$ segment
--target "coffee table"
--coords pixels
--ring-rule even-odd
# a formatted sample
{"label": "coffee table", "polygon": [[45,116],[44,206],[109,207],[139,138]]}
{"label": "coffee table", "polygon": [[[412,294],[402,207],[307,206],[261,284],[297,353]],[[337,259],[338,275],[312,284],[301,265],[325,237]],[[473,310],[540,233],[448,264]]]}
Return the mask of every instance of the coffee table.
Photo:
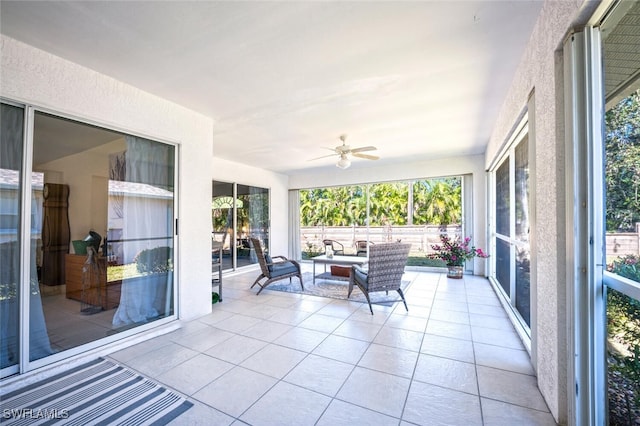
{"label": "coffee table", "polygon": [[[324,271],[326,274],[326,265],[345,265],[349,266],[354,265],[362,265],[368,262],[368,257],[352,256],[341,256],[335,255],[329,258],[325,255],[322,255],[311,258],[313,262],[313,282],[315,285],[315,278],[320,275],[316,275],[316,263],[325,265],[324,267]],[[331,276],[331,278],[323,277],[327,279],[342,281],[349,279],[346,277],[339,277]]]}

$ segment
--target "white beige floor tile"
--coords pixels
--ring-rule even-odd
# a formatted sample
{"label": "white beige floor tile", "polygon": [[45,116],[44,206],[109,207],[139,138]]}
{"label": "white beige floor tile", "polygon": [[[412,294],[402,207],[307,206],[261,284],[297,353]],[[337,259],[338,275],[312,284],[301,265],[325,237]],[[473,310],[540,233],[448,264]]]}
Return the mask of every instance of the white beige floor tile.
{"label": "white beige floor tile", "polygon": [[270,318],[275,315],[282,312],[285,309],[264,303],[259,303],[261,304],[256,304],[254,308],[250,310],[242,313],[244,315],[256,318],[265,320]]}
{"label": "white beige floor tile", "polygon": [[285,382],[279,382],[241,416],[240,420],[254,426],[269,425],[282,425],[311,426],[315,424],[331,401],[331,398]]}
{"label": "white beige floor tile", "polygon": [[352,313],[359,309],[359,306],[350,303],[345,301],[335,301],[324,306],[324,307],[317,311],[317,314],[332,316],[344,319],[350,317]]}
{"label": "white beige floor tile", "polygon": [[241,334],[250,337],[269,342],[272,342],[287,332],[294,328],[293,326],[271,321],[265,320],[240,333]]}
{"label": "white beige floor tile", "polygon": [[514,331],[508,331],[472,326],[471,328],[473,341],[488,344],[514,349],[524,349],[523,343]]}
{"label": "white beige floor tile", "polygon": [[557,424],[550,413],[531,409],[503,402],[485,398],[481,398],[483,417],[485,426],[499,426],[516,424],[520,426],[556,426]]}
{"label": "white beige floor tile", "polygon": [[317,355],[349,363],[355,365],[360,359],[368,347],[370,343],[340,336],[330,335],[319,345],[312,352]]}
{"label": "white beige floor tile", "polygon": [[513,326],[508,319],[506,315],[501,317],[497,316],[469,313],[470,325],[480,327],[490,328],[503,330],[508,331],[512,331],[514,330]]}
{"label": "white beige floor tile", "polygon": [[380,310],[376,310],[373,316],[368,309],[364,309],[360,308],[353,312],[351,316],[347,319],[374,324],[383,325],[391,314],[391,312]]}
{"label": "white beige floor tile", "polygon": [[438,335],[453,338],[467,340],[471,340],[471,329],[469,325],[435,320],[429,320],[426,329],[426,333]]}
{"label": "white beige floor tile", "polygon": [[476,364],[529,375],[534,375],[534,371],[528,353],[524,350],[512,349],[499,346],[483,344],[484,343],[475,343],[474,346]]}
{"label": "white beige floor tile", "polygon": [[158,380],[187,395],[191,395],[222,375],[234,367],[234,365],[218,359],[202,354],[200,354],[192,358],[158,376]]}
{"label": "white beige floor tile", "polygon": [[235,367],[194,394],[193,398],[206,404],[224,413],[237,418],[259,399],[271,388],[277,383],[277,379],[240,367]]}
{"label": "white beige floor tile", "polygon": [[200,353],[174,343],[170,343],[153,351],[140,356],[127,362],[128,366],[150,377],[156,377],[191,358],[196,356]]}
{"label": "white beige floor tile", "polygon": [[153,351],[171,343],[171,340],[163,339],[152,339],[129,347],[110,354],[109,357],[119,362],[126,363],[145,354]]}
{"label": "white beige floor tile", "polygon": [[315,313],[307,318],[299,324],[299,328],[300,327],[328,333],[332,333],[344,320],[343,318],[334,317]]}
{"label": "white beige floor tile", "polygon": [[250,317],[245,315],[237,314],[233,316],[225,319],[216,323],[215,326],[226,331],[237,333],[244,331],[261,322],[259,318]]}
{"label": "white beige floor tile", "polygon": [[194,406],[169,423],[168,426],[183,426],[187,425],[192,426],[209,426],[213,425],[222,426],[227,426],[233,424],[236,419],[195,400]]}
{"label": "white beige floor tile", "polygon": [[383,326],[380,330],[373,342],[374,343],[399,348],[417,352],[419,351],[422,343],[423,333],[387,326]]}
{"label": "white beige floor tile", "polygon": [[236,335],[231,338],[220,343],[206,351],[206,354],[231,363],[238,364],[242,362],[268,344],[267,342],[262,341],[244,336]]}
{"label": "white beige floor tile", "polygon": [[218,304],[213,306],[211,313],[203,317],[199,318],[199,321],[203,322],[209,325],[215,325],[215,324],[231,317],[235,315],[233,312],[227,311],[219,307]]}
{"label": "white beige floor tile", "polygon": [[[438,299],[436,295],[436,299],[431,307],[432,311],[435,309],[438,310],[445,310],[463,313],[468,313],[468,307],[466,301],[454,301]],[[464,292],[462,296],[464,299]]]}
{"label": "white beige floor tile", "polygon": [[318,300],[321,298],[314,298],[313,300],[309,299],[303,299],[299,301],[294,305],[292,307],[293,309],[311,313],[314,313],[318,311],[328,304],[331,300],[324,300],[326,301]]}
{"label": "white beige floor tile", "polygon": [[283,380],[299,386],[331,397],[335,396],[338,391],[354,368],[353,365],[311,354],[299,363]]}
{"label": "white beige floor tile", "polygon": [[234,336],[234,333],[219,329],[208,325],[207,328],[194,333],[182,336],[177,336],[173,341],[178,344],[189,348],[196,351],[203,352],[216,345],[217,344]]}
{"label": "white beige floor tile", "polygon": [[499,299],[494,294],[486,293],[485,295],[481,295],[469,296],[469,302],[476,304],[496,306],[497,307],[501,306]]}
{"label": "white beige floor tile", "polygon": [[367,350],[358,364],[358,366],[367,368],[399,376],[409,378],[413,376],[416,363],[419,354],[415,352],[383,345],[372,344]]}
{"label": "white beige floor tile", "polygon": [[425,383],[413,381],[411,385],[402,419],[417,425],[452,425],[479,426],[483,425],[479,400],[478,396],[456,391]]}
{"label": "white beige floor tile", "polygon": [[476,372],[474,364],[425,354],[420,354],[416,366],[414,380],[452,389],[458,391],[478,395],[478,390]]}
{"label": "white beige floor tile", "polygon": [[537,387],[537,382],[535,377],[518,373],[515,373],[478,365],[476,366],[478,378],[479,391],[481,396],[492,399],[506,402],[542,411],[549,411]]}
{"label": "white beige floor tile", "polygon": [[435,320],[469,325],[469,314],[466,312],[455,311],[438,308],[433,308],[429,317],[430,320]]}
{"label": "white beige floor tile", "polygon": [[[441,273],[409,272],[405,278],[413,281],[406,292],[409,313],[400,302],[392,306],[374,305],[372,316],[367,304],[266,290],[258,296],[249,288],[256,275],[254,271],[225,277],[225,301],[213,306],[213,313],[183,325],[181,329],[113,354],[112,358],[189,397],[196,405],[171,424],[262,425],[310,424],[325,425],[396,425],[407,426],[444,424],[472,426],[484,424],[488,426],[507,424],[554,425],[553,420],[537,387],[528,356],[517,339],[514,330],[488,281],[481,277],[465,276],[463,280],[449,280]],[[302,265],[310,270],[312,264]]]}
{"label": "white beige floor tile", "polygon": [[390,316],[385,324],[387,326],[413,331],[424,332],[425,328],[427,324],[427,319],[419,317],[411,316],[407,314],[400,315],[400,314],[395,313]]}
{"label": "white beige floor tile", "polygon": [[473,303],[472,301],[469,301],[468,306],[468,311],[470,314],[473,313],[502,317],[506,316],[504,310],[501,306],[497,306]]}
{"label": "white beige floor tile", "polygon": [[400,418],[410,383],[409,379],[396,376],[389,374],[371,370],[360,367],[356,367],[335,398],[391,416]]}
{"label": "white beige floor tile", "polygon": [[420,352],[431,355],[443,357],[471,363],[474,363],[474,350],[473,343],[469,340],[464,340],[430,334],[424,334],[424,338],[420,350]]}
{"label": "white beige floor tile", "polygon": [[295,297],[287,297],[281,292],[273,292],[274,294],[270,296],[268,300],[264,302],[270,306],[274,306],[282,308],[290,308],[298,302],[299,298]]}
{"label": "white beige floor tile", "polygon": [[351,404],[338,400],[334,399],[316,424],[318,426],[347,426],[364,425],[387,426],[397,426],[399,419],[389,416]]}
{"label": "white beige floor tile", "polygon": [[374,324],[347,319],[336,328],[333,334],[365,341],[370,342],[375,338],[382,326],[383,325]]}
{"label": "white beige floor tile", "polygon": [[274,343],[291,348],[307,352],[311,352],[312,351],[330,335],[330,334],[309,329],[298,327],[296,327],[284,334],[274,341]]}
{"label": "white beige floor tile", "polygon": [[295,366],[307,356],[307,353],[289,348],[272,344],[269,344],[245,360],[240,365],[246,368],[280,379],[290,372]]}
{"label": "white beige floor tile", "polygon": [[296,326],[313,314],[308,312],[295,310],[289,310],[284,310],[276,314],[269,318],[270,321],[291,325]]}

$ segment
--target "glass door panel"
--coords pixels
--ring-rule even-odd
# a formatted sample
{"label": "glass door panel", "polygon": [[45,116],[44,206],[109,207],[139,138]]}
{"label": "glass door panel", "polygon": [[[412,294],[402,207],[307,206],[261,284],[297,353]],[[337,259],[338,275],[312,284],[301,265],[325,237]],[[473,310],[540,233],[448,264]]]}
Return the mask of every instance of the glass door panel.
{"label": "glass door panel", "polygon": [[17,371],[17,367],[20,357],[20,336],[19,323],[21,290],[20,286],[21,206],[21,190],[24,186],[21,178],[23,151],[24,108],[2,103],[0,111],[0,228],[0,285],[0,365],[1,377]]}
{"label": "glass door panel", "polygon": [[[34,119],[33,156],[33,174],[42,176],[40,187],[34,183],[32,190],[32,238],[40,248],[36,256],[39,275],[31,270],[31,282],[38,283],[42,296],[45,330],[51,344],[51,352],[60,352],[81,346],[129,329],[173,315],[174,178],[174,146],[132,136],[37,112]],[[32,310],[30,316],[32,340],[42,332]],[[47,354],[32,343],[30,359],[35,360]]]}
{"label": "glass door panel", "polygon": [[238,205],[238,216],[236,232],[237,237],[238,267],[249,264],[253,264],[258,262],[251,248],[249,241],[250,238],[256,238],[260,240],[263,246],[268,249],[269,245],[269,194],[267,189],[239,184],[237,186],[237,199],[242,202],[242,206]]}
{"label": "glass door panel", "polygon": [[237,199],[234,203],[234,184],[217,181],[213,181],[212,198],[212,244],[213,256],[219,257],[213,261],[220,261],[219,256],[222,256],[222,270],[230,270],[234,268],[233,254],[235,251],[236,243],[234,233],[234,219],[235,212],[234,208],[238,203]]}
{"label": "glass door panel", "polygon": [[640,2],[617,2],[602,25],[605,99],[604,136],[605,203],[606,251],[606,262],[608,273],[605,273],[606,296],[608,411],[608,420],[611,425],[640,424],[640,88],[640,34],[637,30],[640,13]]}
{"label": "glass door panel", "polygon": [[515,200],[515,232],[514,237],[516,246],[515,251],[515,306],[525,322],[530,328],[530,262],[529,239],[530,226],[529,217],[529,151],[528,136],[525,136],[520,143],[516,146],[514,151],[515,163],[515,180],[514,184]]}
{"label": "glass door panel", "polygon": [[212,252],[214,256],[219,254],[218,247],[222,247],[222,270],[229,270],[257,263],[256,259],[249,242],[251,236],[260,239],[264,247],[268,248],[270,223],[269,214],[269,189],[233,183],[213,181],[212,198]]}

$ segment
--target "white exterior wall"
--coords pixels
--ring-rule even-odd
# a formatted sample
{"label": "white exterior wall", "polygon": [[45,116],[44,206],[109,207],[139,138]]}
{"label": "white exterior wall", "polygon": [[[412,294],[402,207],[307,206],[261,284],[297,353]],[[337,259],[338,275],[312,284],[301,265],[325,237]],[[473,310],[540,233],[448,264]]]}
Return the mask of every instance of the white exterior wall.
{"label": "white exterior wall", "polygon": [[487,148],[485,162],[487,166],[494,160],[532,97],[534,110],[529,112],[529,120],[534,122],[535,129],[531,132],[534,156],[531,190],[536,201],[535,209],[532,213],[532,264],[532,296],[537,299],[537,309],[531,316],[536,319],[532,326],[532,356],[540,390],[556,420],[563,425],[568,421],[568,398],[572,397],[568,390],[568,383],[574,383],[568,376],[568,363],[573,361],[568,349],[568,339],[573,338],[567,322],[565,204],[564,113],[562,55],[562,43],[572,29],[583,25],[598,3],[576,0],[563,2],[545,1],[540,15],[500,113]]}
{"label": "white exterior wall", "polygon": [[210,241],[209,235],[211,230],[210,207],[211,193],[213,121],[207,117],[108,77],[2,35],[0,41],[0,96],[19,102],[27,103],[109,128],[179,145],[179,203],[178,207],[179,231],[177,242],[177,280],[179,296],[178,314],[181,319],[195,318],[211,311],[210,294],[211,290]]}

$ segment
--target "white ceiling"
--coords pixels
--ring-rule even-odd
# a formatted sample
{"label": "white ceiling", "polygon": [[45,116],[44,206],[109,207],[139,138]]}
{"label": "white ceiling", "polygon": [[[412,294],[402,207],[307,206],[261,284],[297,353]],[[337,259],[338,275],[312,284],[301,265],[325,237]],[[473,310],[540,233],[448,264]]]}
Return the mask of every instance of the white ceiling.
{"label": "white ceiling", "polygon": [[330,153],[324,148],[339,145],[339,134],[347,133],[350,146],[377,145],[380,161],[354,160],[352,168],[483,153],[498,112],[543,3],[539,1],[311,2],[129,2],[0,1],[0,30],[3,34],[52,53],[212,117],[216,123],[214,129],[214,153],[218,157],[291,175],[312,168],[335,171],[335,159],[307,160]]}

